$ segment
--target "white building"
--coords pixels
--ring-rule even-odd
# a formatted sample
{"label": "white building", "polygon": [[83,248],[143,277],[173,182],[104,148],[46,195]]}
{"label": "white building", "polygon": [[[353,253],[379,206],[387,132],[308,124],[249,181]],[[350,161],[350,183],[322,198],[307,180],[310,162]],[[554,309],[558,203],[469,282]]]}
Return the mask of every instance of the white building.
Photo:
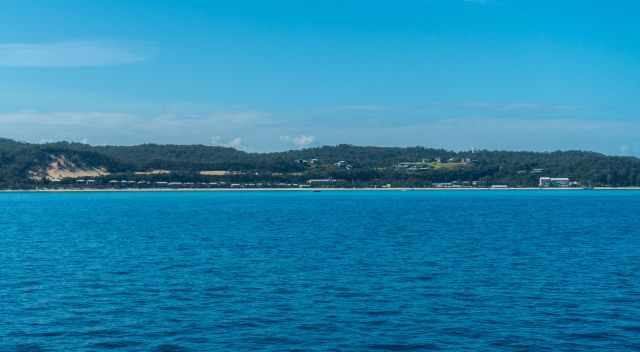
{"label": "white building", "polygon": [[332,184],[338,182],[338,180],[334,179],[309,179],[311,180],[307,180],[307,184]]}
{"label": "white building", "polygon": [[569,187],[573,185],[575,184],[568,178],[560,178],[544,177],[540,177],[539,180],[539,187]]}

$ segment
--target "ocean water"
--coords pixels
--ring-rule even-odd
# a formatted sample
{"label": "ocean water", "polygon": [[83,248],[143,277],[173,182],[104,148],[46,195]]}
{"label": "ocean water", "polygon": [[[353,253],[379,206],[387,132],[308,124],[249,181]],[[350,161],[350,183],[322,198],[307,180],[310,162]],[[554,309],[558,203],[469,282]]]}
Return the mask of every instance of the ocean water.
{"label": "ocean water", "polygon": [[640,351],[640,191],[562,191],[352,192],[116,193],[0,193],[0,351],[535,351]]}

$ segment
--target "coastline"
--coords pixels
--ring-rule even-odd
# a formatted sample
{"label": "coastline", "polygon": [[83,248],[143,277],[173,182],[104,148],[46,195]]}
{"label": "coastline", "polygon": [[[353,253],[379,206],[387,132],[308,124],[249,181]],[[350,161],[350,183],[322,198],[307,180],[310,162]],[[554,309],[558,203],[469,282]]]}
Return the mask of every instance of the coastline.
{"label": "coastline", "polygon": [[412,188],[408,187],[388,188],[281,188],[176,188],[172,189],[162,188],[150,188],[146,189],[134,188],[80,188],[58,189],[32,189],[0,190],[0,193],[82,193],[111,192],[156,192],[160,193],[165,192],[302,192],[343,191],[381,191],[385,192],[394,191],[535,191],[574,191],[597,190],[640,190],[640,186],[634,187],[595,187],[591,189],[587,189],[576,187],[559,187],[555,188],[525,187],[487,188],[488,187],[462,188]]}

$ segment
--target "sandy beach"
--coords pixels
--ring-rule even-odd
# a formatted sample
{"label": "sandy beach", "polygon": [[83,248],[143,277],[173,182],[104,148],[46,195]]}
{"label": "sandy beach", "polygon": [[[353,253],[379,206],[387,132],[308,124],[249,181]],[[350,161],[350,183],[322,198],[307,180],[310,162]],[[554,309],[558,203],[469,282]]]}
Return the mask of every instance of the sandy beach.
{"label": "sandy beach", "polygon": [[150,188],[146,189],[134,188],[109,188],[105,189],[91,188],[48,189],[14,190],[0,190],[0,193],[56,193],[67,192],[71,193],[82,192],[303,192],[344,191],[381,191],[385,192],[394,191],[530,191],[534,190],[539,191],[574,191],[597,190],[640,190],[640,187],[595,187],[591,189],[578,188],[574,187],[560,188],[518,187],[496,188],[483,188],[478,187],[474,188],[177,188],[173,189],[163,188]]}

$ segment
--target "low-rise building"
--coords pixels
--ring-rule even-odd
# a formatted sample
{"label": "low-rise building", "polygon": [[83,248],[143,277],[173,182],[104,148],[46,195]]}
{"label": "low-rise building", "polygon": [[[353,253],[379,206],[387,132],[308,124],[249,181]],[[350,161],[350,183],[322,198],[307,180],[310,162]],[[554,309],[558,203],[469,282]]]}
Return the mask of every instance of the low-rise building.
{"label": "low-rise building", "polygon": [[334,162],[334,166],[338,168],[343,168],[348,170],[352,169],[352,166],[346,161],[342,160],[335,163]]}
{"label": "low-rise building", "polygon": [[395,165],[395,168],[399,170],[414,171],[418,171],[427,170],[432,168],[431,164],[432,163],[428,161],[423,159],[422,161],[414,162],[401,162]]}
{"label": "low-rise building", "polygon": [[335,179],[311,179],[307,181],[307,184],[333,184],[339,181]]}
{"label": "low-rise building", "polygon": [[540,177],[539,180],[539,187],[569,187],[575,185],[575,182],[573,182],[568,178]]}

